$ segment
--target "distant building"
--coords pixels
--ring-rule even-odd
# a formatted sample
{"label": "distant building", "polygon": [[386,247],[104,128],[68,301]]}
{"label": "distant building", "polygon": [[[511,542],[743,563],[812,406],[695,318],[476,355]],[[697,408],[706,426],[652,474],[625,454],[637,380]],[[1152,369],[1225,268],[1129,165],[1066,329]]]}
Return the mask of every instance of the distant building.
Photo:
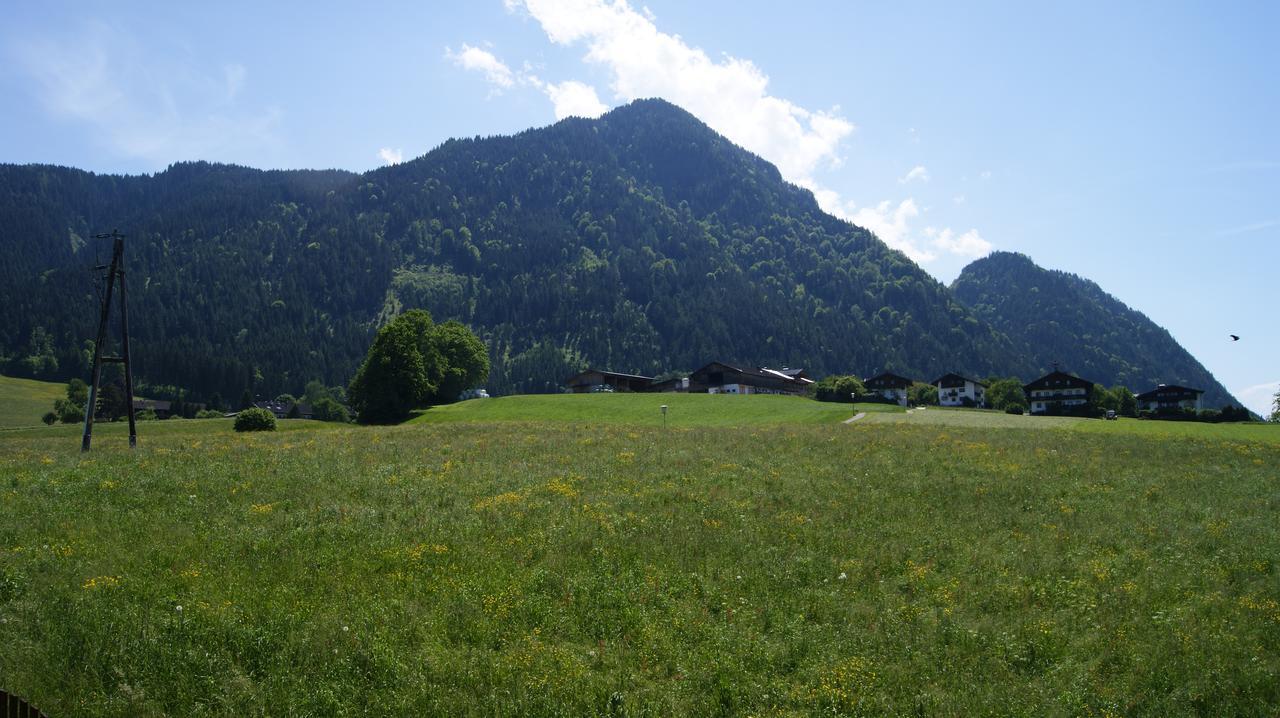
{"label": "distant building", "polygon": [[564,384],[570,393],[615,392],[642,392],[648,390],[653,381],[653,377],[629,374],[593,369],[588,369],[565,380]]}
{"label": "distant building", "polygon": [[1094,382],[1055,369],[1054,371],[1024,386],[1024,391],[1032,414],[1053,414],[1068,413],[1072,408],[1087,405],[1089,392]]}
{"label": "distant building", "polygon": [[905,406],[908,402],[908,390],[914,382],[908,378],[886,372],[864,380],[864,385],[869,393],[876,394]]}
{"label": "distant building", "polygon": [[303,403],[294,403],[271,400],[269,401],[259,401],[254,403],[254,407],[268,410],[278,419],[290,418],[295,406],[297,407],[297,415],[293,418],[312,419],[314,415],[311,405]]}
{"label": "distant building", "polygon": [[720,362],[712,362],[692,373],[688,378],[688,391],[703,391],[714,394],[780,394],[795,395],[802,394],[813,381],[800,369],[742,368]]}
{"label": "distant building", "polygon": [[1201,407],[1201,397],[1203,390],[1174,385],[1159,384],[1156,388],[1136,396],[1139,409],[1154,411],[1177,409],[1189,409],[1199,411]]}
{"label": "distant building", "polygon": [[985,395],[986,385],[981,382],[964,377],[955,373],[948,373],[931,382],[938,388],[939,405],[944,406],[973,406],[980,407],[985,406]]}
{"label": "distant building", "polygon": [[136,398],[132,400],[135,413],[147,410],[153,411],[158,419],[168,419],[172,413],[172,403],[169,401],[140,399]]}
{"label": "distant building", "polygon": [[678,393],[701,392],[705,393],[705,387],[700,388],[695,385],[691,385],[690,381],[688,377],[678,377],[659,381],[654,381],[649,387],[647,391],[663,393]]}

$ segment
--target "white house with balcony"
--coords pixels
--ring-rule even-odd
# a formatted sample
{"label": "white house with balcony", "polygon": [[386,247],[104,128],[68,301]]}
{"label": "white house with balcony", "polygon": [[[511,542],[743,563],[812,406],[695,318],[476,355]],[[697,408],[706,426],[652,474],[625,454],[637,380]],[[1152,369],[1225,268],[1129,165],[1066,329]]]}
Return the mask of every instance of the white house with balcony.
{"label": "white house with balcony", "polygon": [[1055,369],[1054,371],[1024,386],[1024,391],[1032,414],[1055,414],[1068,413],[1075,408],[1087,405],[1093,382]]}
{"label": "white house with balcony", "polygon": [[986,384],[954,373],[948,373],[934,380],[933,384],[938,390],[939,405],[944,406],[950,406],[985,407]]}

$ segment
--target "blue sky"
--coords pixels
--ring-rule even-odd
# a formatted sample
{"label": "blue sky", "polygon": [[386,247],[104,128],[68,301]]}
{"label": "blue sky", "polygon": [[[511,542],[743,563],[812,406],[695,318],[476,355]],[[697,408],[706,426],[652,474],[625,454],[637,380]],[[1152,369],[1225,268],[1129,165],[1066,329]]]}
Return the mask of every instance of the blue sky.
{"label": "blue sky", "polygon": [[1079,273],[1165,327],[1252,409],[1262,412],[1280,383],[1273,283],[1280,261],[1280,54],[1280,3],[1080,3],[1063,4],[651,1],[621,5],[595,0],[479,0],[467,3],[336,4],[318,9],[310,3],[20,3],[7,6],[0,28],[0,161],[53,163],[113,173],[155,172],[179,160],[204,159],[261,167],[366,169],[423,154],[450,137],[502,134],[551,123],[564,114],[593,114],[641,96],[663,96],[685,107],[731,138],[778,164],[788,178],[812,189],[828,210],[868,226],[946,283],[970,260],[992,249],[1022,251],[1043,266]]}

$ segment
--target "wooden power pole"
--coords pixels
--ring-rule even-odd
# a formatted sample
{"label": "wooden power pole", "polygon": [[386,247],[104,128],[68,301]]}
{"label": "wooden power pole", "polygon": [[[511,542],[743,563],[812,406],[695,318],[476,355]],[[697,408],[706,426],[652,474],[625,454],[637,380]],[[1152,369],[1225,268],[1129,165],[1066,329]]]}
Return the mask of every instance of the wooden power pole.
{"label": "wooden power pole", "polygon": [[[136,430],[130,361],[126,284],[124,261],[124,236],[113,230],[110,234],[96,235],[96,239],[113,239],[113,253],[110,265],[95,267],[96,270],[107,269],[106,288],[101,307],[100,321],[95,344],[92,372],[92,381],[85,413],[85,425],[81,449],[84,453],[90,450],[93,425],[101,373],[102,363],[118,363],[123,365],[125,384],[125,398],[129,428],[129,443],[131,448],[136,447]],[[117,356],[103,356],[103,349],[107,336],[107,330],[114,288],[118,278],[121,321],[121,354]]]}

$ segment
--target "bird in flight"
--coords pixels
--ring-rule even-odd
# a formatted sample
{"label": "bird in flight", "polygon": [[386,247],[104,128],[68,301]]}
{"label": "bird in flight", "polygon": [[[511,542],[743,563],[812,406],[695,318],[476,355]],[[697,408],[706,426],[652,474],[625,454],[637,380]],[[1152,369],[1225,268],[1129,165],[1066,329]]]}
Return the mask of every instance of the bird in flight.
{"label": "bird in flight", "polygon": [[1239,341],[1240,337],[1236,335],[1232,334],[1228,335],[1231,337],[1232,341]]}

